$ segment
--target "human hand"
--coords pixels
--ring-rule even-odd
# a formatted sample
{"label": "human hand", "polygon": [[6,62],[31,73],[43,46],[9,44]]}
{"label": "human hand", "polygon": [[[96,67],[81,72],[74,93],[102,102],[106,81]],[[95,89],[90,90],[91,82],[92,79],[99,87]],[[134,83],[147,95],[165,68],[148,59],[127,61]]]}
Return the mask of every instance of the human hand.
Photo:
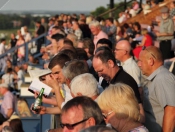
{"label": "human hand", "polygon": [[60,85],[56,78],[51,74],[47,76],[46,77],[46,84],[54,89],[54,91],[60,89],[59,85]]}
{"label": "human hand", "polygon": [[37,109],[39,111],[34,111],[33,108],[34,104],[32,104],[30,108],[32,112],[32,113],[37,114],[41,114],[39,115],[46,114],[46,107],[42,106],[38,106]]}

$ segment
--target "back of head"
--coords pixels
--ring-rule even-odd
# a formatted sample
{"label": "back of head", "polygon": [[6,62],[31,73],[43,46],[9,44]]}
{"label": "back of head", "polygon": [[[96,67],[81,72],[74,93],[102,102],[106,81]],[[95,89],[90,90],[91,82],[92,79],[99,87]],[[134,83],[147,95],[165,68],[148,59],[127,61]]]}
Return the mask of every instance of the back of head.
{"label": "back of head", "polygon": [[83,49],[86,49],[87,48],[90,55],[93,55],[95,47],[94,43],[93,43],[92,39],[88,38],[84,38],[84,40],[83,38],[81,42],[83,43]]}
{"label": "back of head", "polygon": [[82,132],[117,132],[111,128],[104,125],[95,125],[97,126],[92,126],[83,130],[79,131]]}
{"label": "back of head", "polygon": [[112,43],[109,39],[103,38],[99,40],[98,39],[97,46],[100,44],[103,46],[107,46],[108,47],[112,50]]}
{"label": "back of head", "polygon": [[77,59],[80,60],[86,60],[87,62],[88,58],[87,54],[85,50],[81,48],[76,48],[77,55]]}
{"label": "back of head", "polygon": [[68,62],[67,62],[63,68],[63,74],[65,77],[66,78],[70,80],[71,80],[78,75],[85,73],[88,73],[89,71],[88,65],[85,61],[79,60],[73,60]]}
{"label": "back of head", "polygon": [[76,97],[70,100],[63,106],[61,114],[62,113],[67,112],[69,110],[74,107],[82,107],[83,112],[84,116],[84,119],[89,119],[87,118],[93,117],[95,120],[95,124],[98,125],[103,121],[103,118],[102,113],[97,103],[90,98],[89,97],[81,96],[80,97]]}
{"label": "back of head", "polygon": [[22,124],[22,121],[19,119],[14,119],[9,122],[11,123],[9,123],[11,128],[13,132],[24,132]]}
{"label": "back of head", "polygon": [[48,66],[49,68],[50,69],[51,69],[57,65],[59,65],[62,69],[63,67],[65,63],[65,62],[70,61],[70,58],[65,54],[61,53],[59,54],[58,54],[52,58]]}
{"label": "back of head", "polygon": [[154,60],[163,64],[163,58],[162,53],[159,48],[158,48],[154,46],[148,46],[150,47],[145,47],[147,48],[143,49],[147,51],[147,54],[144,55],[150,56],[150,55],[154,58],[152,59],[156,59]]}
{"label": "back of head", "polygon": [[[99,94],[98,101],[98,103],[102,111],[111,111],[115,112],[116,118],[119,119],[126,119],[126,120],[130,119],[136,121],[137,121],[140,119],[139,106],[138,102],[135,96],[134,92],[131,87],[125,84],[121,83],[117,83],[113,85],[111,85],[102,92],[100,96]],[[110,98],[109,96],[110,94]]]}
{"label": "back of head", "polygon": [[116,65],[116,60],[112,52],[109,48],[102,46],[104,47],[99,47],[96,51],[95,56],[94,54],[94,58],[98,58],[103,62],[101,63],[105,63],[104,64],[108,62],[108,60],[112,60],[115,65]]}
{"label": "back of head", "polygon": [[56,40],[57,42],[61,39],[64,38],[64,35],[60,34],[56,33],[58,34],[51,35],[53,36],[51,38]]}
{"label": "back of head", "polygon": [[70,49],[64,49],[60,51],[59,54],[66,54],[71,60],[76,59],[77,59],[77,53]]}
{"label": "back of head", "polygon": [[97,82],[93,75],[89,73],[83,73],[85,74],[81,74],[75,77],[71,82],[71,91],[76,97],[78,93],[80,93],[84,96],[87,96],[91,98],[92,97],[96,95],[98,95],[98,89]]}

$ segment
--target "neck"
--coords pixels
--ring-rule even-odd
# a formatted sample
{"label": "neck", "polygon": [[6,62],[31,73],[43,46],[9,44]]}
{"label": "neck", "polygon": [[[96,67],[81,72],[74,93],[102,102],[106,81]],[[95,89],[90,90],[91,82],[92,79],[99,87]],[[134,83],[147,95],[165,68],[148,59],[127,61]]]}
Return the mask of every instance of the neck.
{"label": "neck", "polygon": [[131,130],[140,126],[142,126],[142,124],[138,122],[131,120],[124,119],[120,119],[120,121],[119,119],[115,127],[114,125],[114,128],[120,132],[127,132]]}
{"label": "neck", "polygon": [[127,60],[131,58],[131,56],[130,55],[126,55],[125,57],[124,55],[121,61],[121,62],[125,62]]}
{"label": "neck", "polygon": [[117,65],[116,63],[116,65],[113,69],[111,73],[111,81],[113,79],[116,74],[119,70],[120,69]]}

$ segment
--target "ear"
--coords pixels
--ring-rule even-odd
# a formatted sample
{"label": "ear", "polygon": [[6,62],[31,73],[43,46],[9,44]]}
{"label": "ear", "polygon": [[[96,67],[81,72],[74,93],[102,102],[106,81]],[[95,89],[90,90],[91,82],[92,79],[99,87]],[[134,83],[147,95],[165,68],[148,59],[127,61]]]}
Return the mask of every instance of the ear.
{"label": "ear", "polygon": [[107,62],[109,67],[112,68],[114,67],[114,62],[112,60],[108,60],[108,62]]}
{"label": "ear", "polygon": [[156,61],[152,58],[151,57],[148,61],[148,63],[151,67],[152,66],[154,65],[154,61]]}
{"label": "ear", "polygon": [[87,122],[90,128],[90,126],[95,126],[96,124],[95,119],[92,117],[90,117]]}

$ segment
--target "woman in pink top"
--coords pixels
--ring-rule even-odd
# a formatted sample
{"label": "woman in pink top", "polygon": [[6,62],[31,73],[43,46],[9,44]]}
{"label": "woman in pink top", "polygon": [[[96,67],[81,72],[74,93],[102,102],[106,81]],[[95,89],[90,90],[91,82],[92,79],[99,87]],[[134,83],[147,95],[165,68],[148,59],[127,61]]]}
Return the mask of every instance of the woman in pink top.
{"label": "woman in pink top", "polygon": [[[21,60],[25,55],[25,46],[21,46],[23,47],[18,48],[17,53],[18,58]],[[17,40],[16,46],[19,46],[25,43],[24,39],[22,35],[20,35],[18,41]]]}

